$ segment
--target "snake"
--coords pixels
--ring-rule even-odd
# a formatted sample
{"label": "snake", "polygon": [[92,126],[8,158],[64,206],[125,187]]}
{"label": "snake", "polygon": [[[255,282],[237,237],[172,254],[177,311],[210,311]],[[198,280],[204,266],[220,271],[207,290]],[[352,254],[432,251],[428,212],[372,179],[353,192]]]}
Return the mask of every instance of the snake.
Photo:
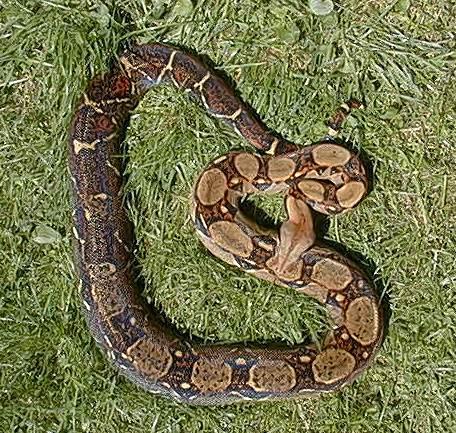
{"label": "snake", "polygon": [[[379,296],[372,282],[354,262],[316,238],[313,212],[333,215],[351,211],[368,193],[368,175],[359,156],[333,139],[349,112],[359,106],[352,100],[342,105],[329,122],[331,134],[315,144],[301,147],[267,128],[257,114],[216,71],[188,50],[161,43],[142,44],[132,43],[118,54],[108,71],[92,78],[76,106],[69,134],[68,154],[73,206],[74,260],[85,315],[93,337],[122,374],[148,391],[188,404],[217,405],[235,402],[293,398],[335,391],[350,383],[371,364],[382,342],[384,320]],[[125,161],[121,149],[132,112],[150,89],[168,82],[193,98],[213,117],[223,120],[254,148],[256,152],[232,151],[209,163],[196,180],[191,193],[190,218],[199,239],[211,254],[253,276],[294,290],[315,299],[325,307],[331,323],[323,341],[290,345],[278,342],[262,343],[248,342],[234,343],[206,342],[178,332],[155,307],[142,296],[134,268],[135,236],[125,205]],[[264,227],[241,207],[250,194],[283,193],[287,218],[278,228]]]}

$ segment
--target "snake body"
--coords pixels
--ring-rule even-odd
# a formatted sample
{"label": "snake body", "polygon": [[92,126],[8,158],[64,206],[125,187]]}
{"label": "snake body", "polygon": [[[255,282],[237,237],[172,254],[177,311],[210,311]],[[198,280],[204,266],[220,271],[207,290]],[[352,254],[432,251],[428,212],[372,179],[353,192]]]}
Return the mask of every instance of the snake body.
{"label": "snake body", "polygon": [[[368,190],[365,170],[359,158],[349,150],[328,140],[302,148],[269,131],[249,108],[219,76],[196,57],[179,49],[160,44],[130,46],[107,73],[91,80],[76,109],[70,131],[69,159],[74,205],[73,217],[77,268],[84,307],[90,328],[96,340],[125,375],[149,391],[193,404],[222,404],[240,400],[287,398],[336,390],[350,382],[367,367],[381,344],[383,316],[374,288],[358,267],[341,254],[316,241],[310,207],[319,212],[334,214],[349,210],[358,204]],[[333,326],[321,345],[204,344],[181,336],[144,302],[136,286],[132,269],[134,240],[133,231],[123,204],[123,163],[119,157],[120,148],[131,112],[150,88],[164,82],[170,83],[195,97],[211,115],[224,120],[260,152],[231,152],[210,163],[197,179],[192,195],[191,217],[200,240],[215,256],[257,277],[288,287],[315,298],[327,307]],[[259,226],[239,209],[240,201],[251,193],[284,192],[288,217],[278,231]],[[351,107],[345,105],[332,121],[336,130]]]}

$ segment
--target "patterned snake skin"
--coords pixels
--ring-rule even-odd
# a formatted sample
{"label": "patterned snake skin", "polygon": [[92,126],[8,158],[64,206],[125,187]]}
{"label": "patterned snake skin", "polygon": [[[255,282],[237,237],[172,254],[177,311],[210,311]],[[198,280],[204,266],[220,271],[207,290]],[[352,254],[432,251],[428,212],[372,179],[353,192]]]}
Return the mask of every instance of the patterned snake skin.
{"label": "patterned snake skin", "polygon": [[[364,167],[357,156],[329,139],[303,149],[269,131],[224,81],[195,57],[179,49],[160,44],[130,46],[107,74],[92,80],[77,107],[70,131],[69,158],[74,204],[73,212],[76,259],[82,297],[90,328],[96,340],[125,375],[149,391],[193,404],[223,404],[235,401],[286,398],[337,390],[354,379],[370,364],[382,341],[383,317],[378,298],[371,284],[357,266],[339,253],[315,241],[311,208],[328,215],[351,210],[367,193],[367,180]],[[332,320],[332,329],[321,345],[237,345],[203,344],[178,335],[143,300],[136,286],[132,269],[134,240],[132,228],[123,205],[123,167],[120,148],[131,113],[148,89],[163,82],[169,82],[196,98],[211,115],[225,120],[260,153],[232,152],[210,163],[196,181],[192,196],[191,216],[200,239],[210,252],[221,259],[257,277],[288,287],[315,298],[326,307]],[[259,226],[239,210],[239,203],[250,193],[284,192],[288,217],[278,231]],[[356,103],[351,102],[342,106],[329,125],[336,131]]]}

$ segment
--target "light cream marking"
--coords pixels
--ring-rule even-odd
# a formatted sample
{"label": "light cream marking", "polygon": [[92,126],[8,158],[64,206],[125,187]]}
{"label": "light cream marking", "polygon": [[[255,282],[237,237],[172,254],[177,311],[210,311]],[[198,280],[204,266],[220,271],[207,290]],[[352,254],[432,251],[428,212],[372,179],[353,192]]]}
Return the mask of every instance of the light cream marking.
{"label": "light cream marking", "polygon": [[369,353],[365,351],[362,353],[362,355],[363,359],[367,359],[369,357]]}
{"label": "light cream marking", "polygon": [[206,222],[205,219],[204,219],[202,214],[200,214],[200,220],[203,226],[207,231],[208,227]]}
{"label": "light cream marking", "polygon": [[181,86],[176,80],[172,74],[171,73],[170,78],[175,87],[177,87],[179,90],[181,87]]}
{"label": "light cream marking", "polygon": [[238,117],[239,117],[242,112],[242,108],[241,107],[233,113],[229,118],[229,119],[234,120]]}
{"label": "light cream marking", "polygon": [[213,168],[204,172],[201,176],[198,182],[196,190],[196,195],[199,200],[202,204],[206,206],[210,206],[215,204],[224,197],[224,195],[227,189],[227,180],[225,174],[221,170],[217,168]]}
{"label": "light cream marking", "polygon": [[174,353],[175,356],[179,358],[183,357],[183,352],[179,350],[176,350]]}
{"label": "light cream marking", "polygon": [[239,129],[238,129],[236,125],[232,124],[234,125],[231,125],[231,126],[236,133],[241,137],[244,138],[242,134]]}
{"label": "light cream marking", "polygon": [[228,214],[229,209],[222,205],[220,209],[221,209],[222,213],[226,214],[227,212]]}
{"label": "light cream marking", "polygon": [[257,157],[250,153],[240,153],[234,157],[234,165],[238,172],[245,178],[249,181],[252,181],[258,174],[260,166],[260,163]]}
{"label": "light cream marking", "polygon": [[344,295],[340,293],[339,293],[335,296],[335,300],[339,303],[343,302],[345,299],[345,295]]}
{"label": "light cream marking", "polygon": [[148,74],[140,69],[140,68],[148,65],[145,63],[140,64],[137,66],[135,66],[129,62],[129,61],[126,57],[122,57],[121,56],[120,61],[125,67],[126,72],[128,77],[132,78],[131,77],[130,71],[133,70],[140,73],[142,75],[148,80],[152,82],[154,81]]}
{"label": "light cream marking", "polygon": [[215,243],[225,250],[233,254],[246,258],[253,252],[253,243],[250,237],[242,231],[242,230],[236,223],[227,221],[218,221],[210,225],[209,232]]}
{"label": "light cream marking", "polygon": [[[108,104],[106,105],[113,104],[122,103],[126,102],[130,102],[132,100],[129,98],[114,98],[116,99],[103,100],[103,104]],[[115,119],[114,117],[113,119]],[[117,123],[116,121],[115,123]]]}
{"label": "light cream marking", "polygon": [[93,198],[98,199],[102,199],[100,200],[105,201],[108,197],[109,196],[105,193],[100,193],[93,195]]}
{"label": "light cream marking", "polygon": [[364,194],[366,190],[364,184],[361,182],[349,182],[336,191],[336,196],[338,201],[341,206],[345,208],[349,208],[354,206],[360,201]]}
{"label": "light cream marking", "polygon": [[82,142],[78,140],[73,140],[73,144],[74,150],[75,155],[78,155],[80,151],[84,149],[93,151],[95,150],[97,145],[99,144],[104,140],[108,141],[115,137],[117,133],[113,131],[113,133],[106,137],[102,139],[97,139],[90,143]]}
{"label": "light cream marking", "polygon": [[190,389],[191,387],[192,386],[188,383],[184,382],[183,381],[180,385],[181,388],[184,389]]}
{"label": "light cream marking", "polygon": [[172,71],[173,67],[172,66],[174,60],[175,54],[176,56],[177,51],[172,51],[172,53],[170,55],[167,65],[163,68],[158,77],[156,81],[157,86],[160,83],[164,76],[167,71]]}
{"label": "light cream marking", "polygon": [[346,113],[350,113],[351,109],[350,108],[346,103],[342,103],[340,106],[340,108],[342,108]]}
{"label": "light cream marking", "polygon": [[339,131],[336,130],[331,127],[329,127],[328,130],[327,135],[331,136],[332,137],[336,137],[338,135]]}
{"label": "light cream marking", "polygon": [[128,367],[122,364],[119,364],[119,367],[125,370],[129,369],[128,368]]}
{"label": "light cream marking", "polygon": [[229,115],[220,114],[214,113],[213,114],[215,117],[225,119],[232,120],[234,121],[242,112],[242,108],[238,108],[233,114]]}
{"label": "light cream marking", "polygon": [[342,333],[341,336],[342,339],[346,341],[350,338],[348,334],[346,333]]}
{"label": "light cream marking", "polygon": [[108,335],[103,335],[104,339],[110,348],[114,347],[113,346],[111,342],[107,336]]}
{"label": "light cream marking", "polygon": [[171,385],[167,382],[160,382],[160,386],[161,385],[166,388],[169,389],[171,388]]}
{"label": "light cream marking", "polygon": [[89,99],[88,95],[84,93],[83,95],[84,101],[84,105],[89,106],[92,108],[98,113],[104,114],[104,110],[100,109],[97,103]]}
{"label": "light cream marking", "polygon": [[308,168],[305,168],[299,171],[296,171],[293,176],[293,178],[297,178],[307,173],[308,172]]}
{"label": "light cream marking", "polygon": [[75,155],[78,155],[81,150],[85,149],[94,151],[96,147],[101,141],[100,139],[97,139],[90,143],[82,142],[78,140],[74,139],[73,142],[74,151]]}
{"label": "light cream marking", "polygon": [[90,209],[84,208],[84,215],[86,220],[89,221],[90,221],[92,215],[90,211],[88,210]]}
{"label": "light cream marking", "polygon": [[204,84],[210,77],[211,76],[210,72],[207,72],[205,76],[200,80],[200,82],[195,83],[193,86],[195,90],[197,89],[201,91]]}
{"label": "light cream marking", "polygon": [[240,179],[236,177],[232,177],[229,182],[231,186],[232,185],[236,185],[240,183],[241,181]]}
{"label": "light cream marking", "polygon": [[237,391],[231,391],[229,394],[229,395],[241,397],[240,398],[243,400],[252,400],[249,398],[244,396],[244,395]]}
{"label": "light cream marking", "polygon": [[121,174],[117,168],[110,163],[109,159],[106,160],[106,165],[113,170],[116,175],[116,176],[120,177],[121,175]]}
{"label": "light cream marking", "polygon": [[271,155],[275,155],[275,154],[279,141],[277,138],[274,138],[273,142],[271,143],[271,147],[264,153]]}
{"label": "light cream marking", "polygon": [[312,152],[313,160],[318,164],[324,167],[342,166],[346,164],[351,158],[351,154],[349,150],[343,147],[337,145],[331,144],[321,144],[316,147]]}
{"label": "light cream marking", "polygon": [[114,233],[114,236],[117,241],[121,244],[123,244],[123,242],[121,238],[120,237],[119,231],[117,229]]}
{"label": "light cream marking", "polygon": [[352,274],[349,268],[341,263],[335,261],[331,259],[324,259],[315,264],[314,266],[311,278],[318,283],[332,291],[340,291],[345,289],[352,280]]}
{"label": "light cream marking", "polygon": [[331,384],[345,378],[351,374],[355,368],[356,362],[355,358],[348,352],[342,349],[328,348],[317,355],[312,365],[312,369],[314,376],[316,382],[327,384]]}
{"label": "light cream marking", "polygon": [[270,179],[274,182],[278,182],[287,180],[291,177],[296,167],[295,163],[292,159],[284,157],[276,157],[278,158],[273,158],[269,160],[268,164],[268,168],[267,172]]}
{"label": "light cream marking", "polygon": [[71,176],[71,180],[76,187],[77,185],[77,181],[75,177],[73,176]]}
{"label": "light cream marking", "polygon": [[90,306],[87,302],[88,301],[83,300],[83,303],[85,307],[89,312],[91,311],[91,307]]}
{"label": "light cream marking", "polygon": [[304,355],[299,357],[299,361],[306,364],[310,363],[312,359],[310,358],[312,357]]}
{"label": "light cream marking", "polygon": [[362,345],[366,346],[372,344],[377,338],[379,331],[379,322],[378,311],[372,300],[367,297],[363,296],[352,301],[347,308],[346,313],[346,321],[345,325],[352,338],[354,339]]}
{"label": "light cream marking", "polygon": [[240,357],[238,358],[236,358],[235,363],[236,365],[241,366],[245,366],[246,364],[246,360],[244,358]]}
{"label": "light cream marking", "polygon": [[257,243],[259,247],[271,252],[275,251],[274,250],[274,245],[266,243],[267,242],[262,241],[258,241],[258,243]]}
{"label": "light cream marking", "polygon": [[100,268],[104,266],[106,266],[108,267],[108,271],[106,272],[110,275],[113,275],[117,270],[116,266],[112,263],[108,262],[106,262],[99,265],[97,266]]}
{"label": "light cream marking", "polygon": [[76,240],[80,241],[82,239],[79,236],[79,234],[76,228],[76,227],[73,226],[72,229],[74,236]]}
{"label": "light cream marking", "polygon": [[137,322],[135,317],[131,317],[129,320],[130,324],[133,326],[135,326]]}
{"label": "light cream marking", "polygon": [[225,155],[223,156],[222,156],[218,158],[211,163],[214,165],[216,165],[228,159],[228,157],[229,156]]}

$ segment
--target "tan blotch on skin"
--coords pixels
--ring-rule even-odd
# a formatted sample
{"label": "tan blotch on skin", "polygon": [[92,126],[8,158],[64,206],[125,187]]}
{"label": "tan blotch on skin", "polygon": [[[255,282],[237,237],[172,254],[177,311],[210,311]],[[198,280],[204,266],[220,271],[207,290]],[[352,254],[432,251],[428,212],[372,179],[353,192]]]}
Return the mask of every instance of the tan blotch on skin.
{"label": "tan blotch on skin", "polygon": [[137,366],[138,370],[145,375],[154,378],[160,378],[167,374],[172,364],[173,360],[172,356],[167,347],[164,345],[157,344],[148,338],[140,340],[127,349],[127,355],[133,359],[133,363]]}
{"label": "tan blotch on skin", "polygon": [[318,202],[320,202],[324,200],[325,193],[325,189],[323,185],[317,181],[311,180],[303,180],[296,185],[300,191],[309,198]]}
{"label": "tan blotch on skin", "polygon": [[95,281],[91,289],[91,294],[96,303],[97,307],[101,314],[108,318],[116,315],[122,312],[124,308],[124,306],[120,299],[118,291],[112,288],[112,283],[108,281]]}
{"label": "tan blotch on skin", "polygon": [[253,155],[249,153],[241,153],[236,155],[234,159],[234,163],[235,167],[239,173],[248,180],[251,181],[257,176],[260,166],[258,158]]}
{"label": "tan blotch on skin", "polygon": [[202,393],[223,391],[230,385],[231,381],[232,370],[230,366],[226,364],[221,360],[209,360],[204,358],[200,358],[194,363],[191,376],[191,381]]}
{"label": "tan blotch on skin", "polygon": [[328,291],[327,289],[315,283],[311,282],[312,283],[307,284],[304,286],[296,289],[299,293],[303,293],[316,299],[321,303],[325,303],[326,299],[327,299]]}
{"label": "tan blotch on skin", "polygon": [[336,145],[330,144],[323,144],[318,146],[312,151],[312,155],[315,162],[320,165],[329,167],[346,165],[345,164],[349,161],[351,157],[350,151],[342,147]]}
{"label": "tan blotch on skin", "polygon": [[294,368],[284,361],[261,361],[249,370],[249,376],[248,385],[258,392],[285,392],[291,390],[296,384],[296,373]]}
{"label": "tan blotch on skin", "polygon": [[269,160],[268,165],[268,170],[267,172],[270,179],[274,182],[279,182],[284,181],[290,178],[295,170],[296,166],[295,162],[291,159],[282,157],[283,158],[273,158]]}
{"label": "tan blotch on skin", "polygon": [[351,208],[359,202],[363,196],[366,190],[365,185],[361,182],[350,182],[340,188],[336,193],[336,197],[340,205],[345,208]]}
{"label": "tan blotch on skin", "polygon": [[350,303],[346,311],[346,321],[345,325],[352,338],[363,345],[367,345],[371,344],[377,339],[379,324],[378,312],[372,300],[367,297],[362,297],[356,299]]}
{"label": "tan blotch on skin", "polygon": [[316,382],[327,384],[331,384],[347,377],[353,372],[356,364],[355,358],[347,351],[340,349],[328,348],[316,356],[316,357],[312,365],[312,369],[314,376]]}
{"label": "tan blotch on skin", "polygon": [[227,189],[227,180],[223,172],[217,168],[213,168],[204,172],[200,178],[196,190],[196,195],[202,204],[208,206],[216,204],[220,200],[224,197],[225,192]]}
{"label": "tan blotch on skin", "polygon": [[237,266],[237,264],[232,255],[228,252],[219,247],[212,239],[205,236],[198,232],[197,232],[203,245],[215,256],[219,258],[229,264]]}
{"label": "tan blotch on skin", "polygon": [[227,251],[231,252],[233,254],[246,258],[252,253],[254,247],[251,238],[241,230],[241,229],[236,223],[227,221],[219,221],[210,225],[209,232],[215,243]]}
{"label": "tan blotch on skin", "polygon": [[352,280],[352,273],[348,267],[331,259],[324,259],[315,264],[311,277],[312,279],[330,290],[337,291],[344,290]]}

